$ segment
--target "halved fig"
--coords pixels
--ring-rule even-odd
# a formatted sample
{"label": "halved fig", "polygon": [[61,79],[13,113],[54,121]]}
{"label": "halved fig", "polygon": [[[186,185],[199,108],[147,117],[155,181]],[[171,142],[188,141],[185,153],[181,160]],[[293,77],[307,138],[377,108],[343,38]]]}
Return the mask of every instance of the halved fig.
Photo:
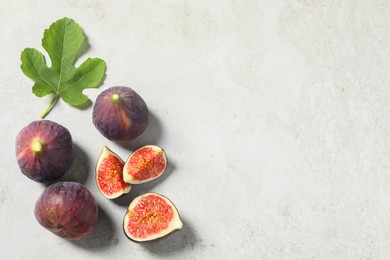
{"label": "halved fig", "polygon": [[147,182],[157,178],[163,174],[167,166],[167,158],[164,150],[158,146],[152,145],[147,145],[140,148],[133,153],[127,160],[123,170],[123,179],[126,183],[135,184],[139,184]]}
{"label": "halved fig", "polygon": [[123,160],[119,156],[113,152],[105,145],[100,155],[97,162],[96,171],[96,179],[97,185],[100,191],[105,197],[109,199],[113,199],[119,197],[124,194],[129,193],[131,188],[131,184],[128,184],[123,181],[122,176],[124,164]]}
{"label": "halved fig", "polygon": [[176,208],[169,199],[161,195],[154,193],[147,193],[135,198],[130,204],[124,218],[123,226],[125,235],[130,239],[136,242],[142,242],[151,241],[165,237],[182,228],[183,224]]}

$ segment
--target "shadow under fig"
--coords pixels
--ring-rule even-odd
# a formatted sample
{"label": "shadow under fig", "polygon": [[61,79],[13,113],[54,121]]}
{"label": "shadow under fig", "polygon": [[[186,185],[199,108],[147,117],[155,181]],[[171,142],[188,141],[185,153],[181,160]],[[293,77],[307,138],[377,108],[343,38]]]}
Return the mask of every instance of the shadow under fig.
{"label": "shadow under fig", "polygon": [[148,192],[152,192],[155,187],[162,183],[171,175],[175,168],[174,164],[168,161],[168,164],[166,169],[164,173],[158,178],[146,183],[140,184],[132,185],[130,192],[127,194],[125,194],[118,198],[111,200],[116,204],[124,207],[128,207],[131,201],[138,196]]}
{"label": "shadow under fig", "polygon": [[162,128],[161,123],[157,117],[150,110],[149,112],[148,125],[144,132],[139,136],[133,140],[129,141],[116,141],[115,143],[124,148],[128,150],[134,151],[143,146],[151,144],[154,145],[158,145],[158,143],[161,137],[162,133]]}
{"label": "shadow under fig", "polygon": [[109,247],[116,246],[119,242],[119,238],[115,237],[115,229],[114,222],[106,212],[99,206],[98,220],[97,224],[91,234],[81,240],[70,240],[70,242],[76,246],[89,250],[96,251],[103,250]]}
{"label": "shadow under fig", "polygon": [[59,181],[72,181],[77,182],[83,184],[85,184],[88,178],[88,175],[91,170],[90,167],[90,159],[88,155],[78,144],[74,143],[74,156],[73,163],[71,167],[65,175],[61,177]]}
{"label": "shadow under fig", "polygon": [[198,246],[201,241],[196,235],[193,229],[190,224],[189,224],[182,218],[183,223],[184,225],[182,229],[177,231],[173,233],[167,237],[157,241],[143,244],[142,243],[143,247],[150,251],[152,253],[161,256],[168,256],[176,254],[181,251],[192,250]]}
{"label": "shadow under fig", "polygon": [[85,184],[87,180],[89,172],[90,172],[90,159],[88,155],[80,146],[75,143],[73,145],[73,161],[71,166],[69,170],[60,178],[56,180],[43,183],[41,184],[45,187],[51,186],[50,185],[58,182],[67,181],[77,182],[81,184]]}

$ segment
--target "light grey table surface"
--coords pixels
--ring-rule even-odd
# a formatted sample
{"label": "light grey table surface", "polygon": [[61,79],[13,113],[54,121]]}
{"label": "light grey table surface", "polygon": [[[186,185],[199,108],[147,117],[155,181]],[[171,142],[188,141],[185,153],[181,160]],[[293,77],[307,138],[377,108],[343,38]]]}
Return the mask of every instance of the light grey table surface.
{"label": "light grey table surface", "polygon": [[[0,19],[0,107],[1,115],[0,250],[2,259],[156,259],[388,259],[390,251],[390,6],[388,1],[310,1],[306,0],[280,1],[129,1],[77,0],[59,1],[1,0]],[[66,126],[73,136],[76,156],[74,164],[64,179],[80,181],[92,191],[100,207],[99,223],[93,234],[83,241],[72,242],[56,237],[41,227],[33,217],[34,204],[45,187],[28,179],[20,173],[15,156],[15,138],[20,129],[38,117],[51,98],[40,99],[31,94],[32,81],[23,75],[19,67],[21,51],[26,47],[36,48],[43,52],[40,42],[45,28],[61,17],[74,18],[84,30],[91,48],[76,62],[77,66],[88,57],[101,57],[107,62],[107,74],[103,85],[98,89],[85,90],[92,102],[102,90],[115,85],[127,85],[136,90],[146,101],[151,113],[150,125],[145,133],[127,146],[108,141],[94,127],[91,119],[92,107],[80,111],[60,101],[47,118]],[[155,144],[165,148],[169,161],[168,172],[158,180],[133,188],[130,194],[114,201],[106,200],[98,191],[94,177],[95,163],[103,146],[107,145],[125,159],[135,149],[145,144]],[[148,191],[160,192],[170,198],[178,208],[185,226],[181,231],[160,242],[146,245],[136,244],[126,239],[121,227],[126,207],[135,196]]]}

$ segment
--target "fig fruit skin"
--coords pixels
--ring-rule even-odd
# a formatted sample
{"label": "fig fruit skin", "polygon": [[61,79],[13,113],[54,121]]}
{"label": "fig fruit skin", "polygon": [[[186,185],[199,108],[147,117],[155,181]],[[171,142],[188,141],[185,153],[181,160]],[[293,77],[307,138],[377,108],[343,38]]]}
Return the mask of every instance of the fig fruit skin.
{"label": "fig fruit skin", "polygon": [[59,237],[71,240],[78,240],[82,239],[92,232],[97,223],[98,213],[98,207],[95,199],[90,191],[84,185],[74,182],[59,182],[48,186],[38,199],[35,205],[34,214],[39,224]]}
{"label": "fig fruit skin", "polygon": [[135,242],[141,242],[139,243],[150,242],[160,240],[183,228],[183,224],[176,208],[172,202],[165,196],[155,193],[146,193],[135,198],[130,204],[124,217],[123,228],[125,235],[131,240]]}
{"label": "fig fruit skin", "polygon": [[96,180],[98,188],[102,195],[108,199],[114,199],[119,197],[130,192],[131,188],[131,184],[128,184],[123,181],[122,175],[124,164],[123,160],[115,153],[106,146],[104,146],[97,162],[96,169]]}
{"label": "fig fruit skin", "polygon": [[64,175],[72,165],[73,159],[73,144],[72,137],[67,128],[55,122],[48,120],[38,120],[30,123],[19,132],[16,138],[16,156],[19,167],[22,173],[29,178],[37,182],[44,183],[53,181],[58,179]]}
{"label": "fig fruit skin", "polygon": [[130,88],[122,86],[115,86],[101,92],[97,98],[93,110],[93,123],[101,134],[110,140],[115,141],[129,141],[134,139],[144,132],[148,124],[148,118],[149,114],[147,105],[140,95]]}
{"label": "fig fruit skin", "polygon": [[153,145],[147,145],[138,149],[133,153],[129,156],[123,169],[123,179],[126,183],[135,184],[140,184],[148,182],[157,178],[161,176],[165,172],[168,162],[166,154],[164,150],[160,147]]}

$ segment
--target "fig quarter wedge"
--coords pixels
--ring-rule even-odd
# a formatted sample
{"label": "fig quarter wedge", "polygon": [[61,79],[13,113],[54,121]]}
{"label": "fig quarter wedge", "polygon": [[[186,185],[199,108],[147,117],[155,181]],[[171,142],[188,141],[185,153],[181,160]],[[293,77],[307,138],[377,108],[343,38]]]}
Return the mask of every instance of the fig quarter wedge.
{"label": "fig quarter wedge", "polygon": [[123,180],[127,183],[134,184],[138,184],[145,183],[149,181],[153,180],[159,177],[163,174],[166,169],[167,165],[167,159],[165,151],[161,148],[157,146],[153,145],[147,145],[140,148],[133,153],[127,160],[125,165],[123,169]]}
{"label": "fig quarter wedge", "polygon": [[103,196],[109,199],[113,199],[119,197],[124,194],[129,193],[131,189],[131,184],[128,184],[123,181],[122,175],[124,164],[123,160],[106,146],[104,146],[100,155],[97,162],[96,169],[96,181],[99,189]]}

